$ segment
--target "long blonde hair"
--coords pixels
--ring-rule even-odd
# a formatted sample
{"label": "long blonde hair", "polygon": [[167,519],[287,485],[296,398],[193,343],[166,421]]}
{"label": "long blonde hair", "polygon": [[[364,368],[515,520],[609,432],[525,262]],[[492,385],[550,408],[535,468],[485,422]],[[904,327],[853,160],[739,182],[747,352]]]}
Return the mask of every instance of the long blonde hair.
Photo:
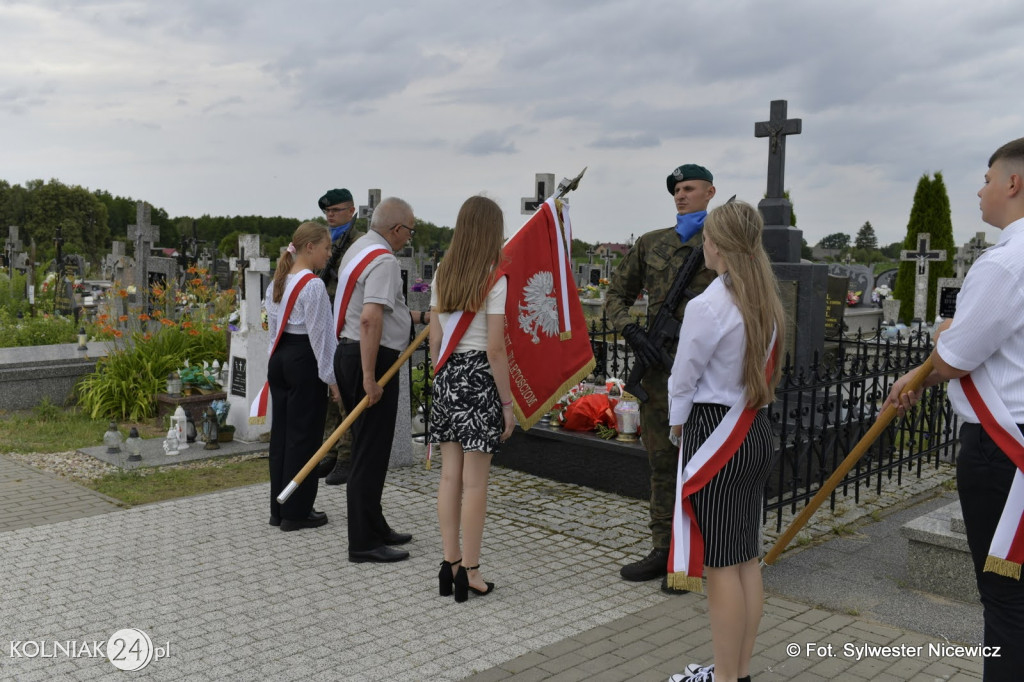
{"label": "long blonde hair", "polygon": [[457,217],[452,240],[448,250],[438,268],[437,293],[438,308],[439,312],[467,311],[478,311],[483,305],[491,284],[494,268],[501,262],[504,226],[502,211],[495,201],[483,196],[472,196],[464,202]]}
{"label": "long blonde hair", "polygon": [[[324,239],[330,239],[330,231],[326,226],[320,223],[311,221],[300,224],[294,232],[291,243],[296,251],[300,251],[309,243],[317,244]],[[283,295],[287,276],[295,261],[295,257],[290,251],[284,251],[278,260],[274,275],[273,302],[279,303]]]}
{"label": "long blonde hair", "polygon": [[772,402],[781,371],[780,353],[776,352],[773,375],[766,382],[764,367],[769,344],[774,329],[778,335],[776,349],[783,348],[784,314],[777,281],[762,243],[763,221],[759,211],[749,204],[741,201],[734,201],[718,207],[708,213],[703,226],[704,235],[712,241],[719,251],[728,275],[725,281],[744,321],[746,348],[743,364],[743,378],[749,407],[759,407]]}

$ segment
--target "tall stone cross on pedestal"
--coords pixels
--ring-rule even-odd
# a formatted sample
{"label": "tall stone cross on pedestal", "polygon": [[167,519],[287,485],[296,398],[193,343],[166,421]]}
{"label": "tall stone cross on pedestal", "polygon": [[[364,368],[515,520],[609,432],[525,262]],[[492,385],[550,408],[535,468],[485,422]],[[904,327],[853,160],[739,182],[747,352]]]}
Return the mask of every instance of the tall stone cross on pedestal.
{"label": "tall stone cross on pedestal", "polygon": [[925,321],[927,316],[927,302],[929,279],[929,261],[946,260],[946,250],[929,250],[930,244],[930,233],[918,233],[918,247],[917,251],[901,250],[900,261],[916,262],[914,298],[914,320]]}
{"label": "tall stone cross on pedestal", "polygon": [[127,236],[129,240],[133,242],[135,249],[135,262],[133,283],[142,296],[149,288],[148,273],[148,261],[150,250],[159,238],[159,227],[150,224],[151,209],[148,203],[140,201],[137,204],[137,213],[136,224],[128,226]]}
{"label": "tall stone cross on pedestal", "polygon": [[536,193],[535,197],[523,197],[521,200],[521,213],[524,215],[532,215],[546,199],[552,195],[556,191],[555,175],[552,173],[536,173],[535,178]]}
{"label": "tall stone cross on pedestal", "polygon": [[754,136],[770,138],[766,196],[758,205],[765,222],[764,244],[773,262],[799,262],[801,243],[800,232],[791,229],[792,205],[784,196],[785,188],[784,178],[785,164],[786,136],[800,134],[802,130],[802,119],[787,119],[787,100],[775,100],[770,103],[770,120],[755,123]]}

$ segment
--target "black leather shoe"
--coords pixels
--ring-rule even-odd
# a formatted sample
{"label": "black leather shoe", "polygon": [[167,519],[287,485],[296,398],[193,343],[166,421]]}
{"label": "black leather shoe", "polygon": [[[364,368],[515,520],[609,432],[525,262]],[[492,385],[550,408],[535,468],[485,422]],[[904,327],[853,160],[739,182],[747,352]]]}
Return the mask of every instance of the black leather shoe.
{"label": "black leather shoe", "polygon": [[665,548],[654,548],[645,559],[623,566],[620,570],[620,575],[624,580],[637,582],[646,581],[661,577],[666,575],[669,550]]}
{"label": "black leather shoe", "polygon": [[316,467],[315,472],[317,478],[324,478],[334,469],[337,463],[337,455],[328,456],[321,460]]}
{"label": "black leather shoe", "polygon": [[385,536],[384,541],[385,545],[400,545],[408,543],[412,540],[412,535],[405,533],[399,533],[393,530],[389,529],[389,534]]}
{"label": "black leather shoe", "polygon": [[280,529],[286,532],[299,530],[305,528],[312,528],[324,525],[328,522],[327,515],[323,512],[313,510],[305,519],[297,520],[282,519],[280,522]]}
{"label": "black leather shoe", "polygon": [[335,467],[328,473],[324,479],[324,483],[328,485],[339,485],[347,483],[350,473],[350,462],[338,461]]}
{"label": "black leather shoe", "polygon": [[349,561],[357,563],[371,562],[376,563],[382,563],[402,561],[409,558],[409,552],[395,549],[384,545],[371,550],[361,551],[349,551]]}
{"label": "black leather shoe", "polygon": [[277,516],[271,515],[269,521],[269,525],[274,526],[280,526],[281,522],[281,519]]}

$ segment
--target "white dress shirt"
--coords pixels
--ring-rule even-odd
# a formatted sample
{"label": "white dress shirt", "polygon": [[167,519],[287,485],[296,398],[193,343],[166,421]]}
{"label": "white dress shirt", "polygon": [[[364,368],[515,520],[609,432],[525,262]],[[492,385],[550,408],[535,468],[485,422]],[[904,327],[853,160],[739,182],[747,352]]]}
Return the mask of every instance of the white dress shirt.
{"label": "white dress shirt", "polygon": [[[334,333],[333,313],[324,283],[318,276],[307,283],[299,293],[284,328],[285,333],[300,335],[307,335],[317,360],[319,378],[326,384],[336,384],[333,366],[333,360],[337,343]],[[283,297],[280,302],[273,302],[273,282],[270,283],[264,298],[264,306],[267,312],[270,346],[267,351],[269,355],[275,341],[287,301]],[[308,271],[286,275],[285,288],[294,278]]]}
{"label": "white dress shirt", "polygon": [[[402,351],[408,346],[411,323],[410,313],[404,297],[400,265],[389,244],[382,235],[371,230],[351,245],[343,257],[338,269],[339,275],[349,263],[368,246],[382,246],[390,252],[374,260],[362,272],[356,281],[346,313],[341,336],[356,341],[360,340],[360,321],[364,303],[376,303],[383,307],[383,315],[380,345],[395,350]],[[336,296],[343,295],[339,291]]]}
{"label": "white dress shirt", "polygon": [[668,383],[670,425],[681,425],[686,423],[694,403],[711,403],[731,407],[744,395],[743,362],[745,351],[745,327],[741,314],[721,276],[719,276],[703,292],[688,303],[685,309],[676,355]]}
{"label": "white dress shirt", "polygon": [[[937,351],[942,360],[957,369],[969,371],[984,365],[997,391],[1017,424],[1024,424],[1024,219],[1020,219],[1004,228],[996,245],[986,250],[970,268],[958,296],[953,325],[939,336]],[[966,421],[976,422],[959,382],[955,380],[949,383],[948,395],[954,411]]]}

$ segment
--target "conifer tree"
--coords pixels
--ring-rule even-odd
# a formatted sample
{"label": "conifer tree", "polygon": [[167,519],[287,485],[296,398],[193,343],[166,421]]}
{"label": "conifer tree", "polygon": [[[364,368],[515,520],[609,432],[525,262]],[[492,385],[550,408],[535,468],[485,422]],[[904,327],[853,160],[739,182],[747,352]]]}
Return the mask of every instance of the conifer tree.
{"label": "conifer tree", "polygon": [[[903,246],[906,250],[917,251],[919,233],[930,233],[930,250],[945,250],[947,259],[940,261],[930,261],[928,284],[926,324],[933,321],[936,314],[935,293],[937,288],[936,279],[952,276],[955,251],[950,205],[942,174],[937,171],[931,179],[927,173],[920,178],[915,194]],[[900,264],[892,295],[901,301],[900,318],[905,322],[911,322],[914,315],[914,291],[916,276],[916,263],[907,261]]]}

